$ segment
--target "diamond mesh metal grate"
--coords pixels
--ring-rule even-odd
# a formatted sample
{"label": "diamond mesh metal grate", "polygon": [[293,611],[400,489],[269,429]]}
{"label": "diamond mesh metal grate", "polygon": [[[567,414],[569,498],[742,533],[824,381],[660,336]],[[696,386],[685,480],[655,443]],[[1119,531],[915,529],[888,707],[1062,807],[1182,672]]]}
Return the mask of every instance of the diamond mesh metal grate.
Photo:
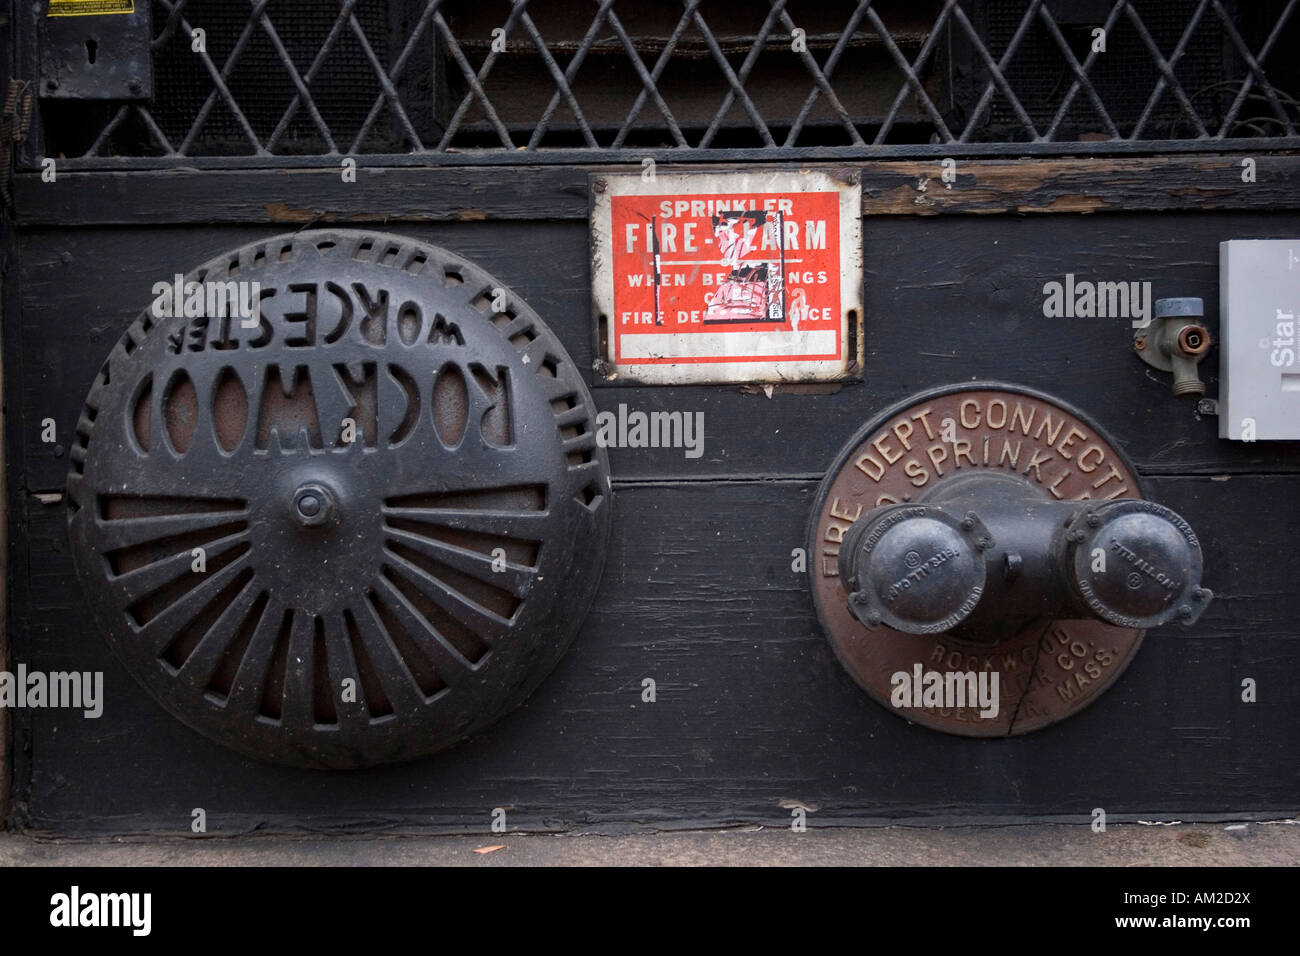
{"label": "diamond mesh metal grate", "polygon": [[[1268,140],[1265,149],[1297,146],[1297,70],[1288,57],[1300,36],[1295,0],[956,0],[829,2],[694,0],[650,5],[619,0],[422,0],[307,2],[303,0],[152,0],[156,84],[152,102],[86,105],[75,123],[54,107],[44,120],[44,154],[75,158],[135,157],[415,155],[446,163],[501,154],[541,157],[561,151],[612,161],[645,150],[667,151],[683,159],[708,159],[730,150],[868,156],[1003,146],[1018,153],[1104,142],[1114,151],[1211,148],[1242,140]],[[207,34],[206,52],[191,51],[191,33],[200,26]],[[1106,51],[1093,49],[1095,28],[1106,29]]]}

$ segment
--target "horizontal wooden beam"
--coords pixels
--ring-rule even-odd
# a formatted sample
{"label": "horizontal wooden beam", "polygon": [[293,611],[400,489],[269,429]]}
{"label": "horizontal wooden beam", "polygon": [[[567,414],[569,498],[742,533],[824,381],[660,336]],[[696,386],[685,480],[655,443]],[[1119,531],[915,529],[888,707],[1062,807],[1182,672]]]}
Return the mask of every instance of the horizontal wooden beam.
{"label": "horizontal wooden beam", "polygon": [[[16,220],[20,227],[220,223],[319,224],[584,219],[588,216],[589,180],[595,175],[628,168],[609,166],[422,167],[402,166],[367,167],[362,160],[354,182],[343,182],[341,168],[303,167],[243,170],[158,169],[129,171],[63,171],[49,184],[34,172],[14,176]],[[1300,153],[1248,154],[954,160],[947,182],[942,161],[892,161],[860,165],[864,215],[911,215],[1300,209]],[[721,170],[726,166],[661,164],[658,171]]]}
{"label": "horizontal wooden beam", "polygon": [[899,162],[869,166],[863,172],[863,210],[865,215],[894,215],[1129,212],[1140,211],[1297,209],[1300,205],[1300,156],[1289,154],[1251,156],[1236,155],[955,161],[946,181],[942,162]]}

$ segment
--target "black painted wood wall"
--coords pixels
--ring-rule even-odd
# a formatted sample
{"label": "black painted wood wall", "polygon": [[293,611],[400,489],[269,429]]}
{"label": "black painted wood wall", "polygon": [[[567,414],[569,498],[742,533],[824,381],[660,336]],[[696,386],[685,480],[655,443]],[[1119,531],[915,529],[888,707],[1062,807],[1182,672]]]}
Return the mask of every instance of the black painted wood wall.
{"label": "black painted wood wall", "polygon": [[[750,393],[734,387],[649,388],[590,383],[599,408],[705,412],[705,454],[688,460],[679,449],[610,449],[616,497],[611,551],[594,607],[568,656],[526,705],[456,750],[407,765],[353,773],[302,772],[261,765],[221,748],[175,721],[134,685],[91,625],[67,552],[64,504],[38,498],[62,490],[68,458],[39,440],[39,421],[51,416],[69,437],[94,374],[159,278],[186,271],[223,250],[303,226],[269,222],[267,206],[223,198],[221,214],[113,211],[113,188],[82,176],[83,196],[52,212],[35,183],[20,191],[20,232],[5,288],[4,362],[10,518],[10,630],[13,660],[41,670],[103,670],[107,703],[98,721],[64,709],[15,712],[15,822],[62,833],[189,831],[192,808],[205,808],[209,829],[488,830],[492,808],[506,808],[510,829],[790,823],[789,801],[816,808],[809,825],[894,821],[1066,819],[1086,823],[1097,806],[1114,818],[1173,819],[1292,815],[1300,802],[1300,643],[1300,447],[1283,443],[1232,444],[1134,355],[1126,319],[1044,319],[1042,284],[1065,276],[1152,281],[1154,296],[1203,296],[1212,331],[1217,325],[1219,241],[1296,235],[1297,215],[1268,209],[1037,215],[867,215],[864,219],[865,364],[863,381],[837,388]],[[959,739],[912,726],[868,699],[839,667],[816,622],[803,574],[791,570],[791,550],[803,545],[816,486],[837,450],[876,410],[927,387],[975,379],[1003,380],[1043,390],[1077,406],[1116,440],[1139,468],[1146,494],[1185,515],[1202,539],[1214,603],[1194,628],[1157,628],[1114,688],[1077,716],[1038,733],[1006,740]],[[572,200],[563,213],[489,211],[484,221],[390,221],[354,208],[348,225],[387,229],[443,246],[479,264],[528,299],[584,369],[593,364],[588,227]],[[419,208],[418,173],[407,177],[402,202]],[[1258,702],[1241,703],[1242,678],[1257,680]],[[642,678],[657,680],[657,702],[641,702]],[[1215,396],[1217,349],[1201,369]],[[446,189],[430,190],[429,205],[446,204]]]}

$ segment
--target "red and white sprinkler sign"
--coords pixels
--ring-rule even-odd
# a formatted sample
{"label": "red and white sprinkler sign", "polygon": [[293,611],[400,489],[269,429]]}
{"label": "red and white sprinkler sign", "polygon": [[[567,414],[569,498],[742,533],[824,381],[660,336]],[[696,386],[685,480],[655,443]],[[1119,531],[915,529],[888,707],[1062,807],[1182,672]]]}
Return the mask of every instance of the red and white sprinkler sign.
{"label": "red and white sprinkler sign", "polygon": [[657,384],[834,380],[847,376],[860,337],[849,323],[862,317],[860,187],[824,171],[659,175],[650,180],[639,174],[602,176],[593,198],[593,295],[601,326],[604,357],[612,373],[625,380]]}

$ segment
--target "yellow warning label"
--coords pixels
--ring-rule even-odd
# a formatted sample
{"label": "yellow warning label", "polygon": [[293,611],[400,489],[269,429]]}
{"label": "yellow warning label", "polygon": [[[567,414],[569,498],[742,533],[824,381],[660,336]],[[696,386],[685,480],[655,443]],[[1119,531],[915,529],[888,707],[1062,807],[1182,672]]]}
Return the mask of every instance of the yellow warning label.
{"label": "yellow warning label", "polygon": [[134,12],[134,0],[50,0],[48,13],[48,17],[96,15],[103,14],[129,14]]}

